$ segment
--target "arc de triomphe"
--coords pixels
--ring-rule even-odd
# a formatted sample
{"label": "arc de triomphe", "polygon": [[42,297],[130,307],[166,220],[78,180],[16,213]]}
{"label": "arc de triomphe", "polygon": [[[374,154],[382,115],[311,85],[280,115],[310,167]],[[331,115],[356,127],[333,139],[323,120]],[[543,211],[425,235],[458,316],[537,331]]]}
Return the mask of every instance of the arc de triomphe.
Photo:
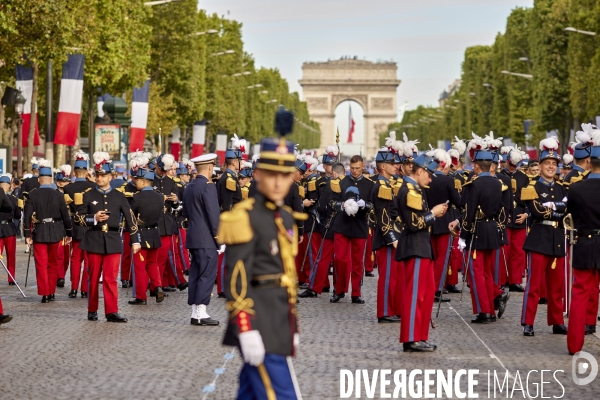
{"label": "arc de triomphe", "polygon": [[[303,89],[303,97],[307,104],[310,117],[319,123],[322,132],[320,148],[321,152],[326,146],[335,144],[335,131],[334,120],[336,107],[345,100],[352,100],[358,102],[364,110],[365,141],[364,146],[366,159],[373,159],[379,147],[379,134],[385,131],[389,123],[396,122],[396,90],[401,81],[396,78],[397,66],[395,62],[373,62],[355,59],[342,59],[325,62],[307,62],[303,64],[303,77],[299,82]],[[340,140],[344,137],[344,132],[340,132]]]}

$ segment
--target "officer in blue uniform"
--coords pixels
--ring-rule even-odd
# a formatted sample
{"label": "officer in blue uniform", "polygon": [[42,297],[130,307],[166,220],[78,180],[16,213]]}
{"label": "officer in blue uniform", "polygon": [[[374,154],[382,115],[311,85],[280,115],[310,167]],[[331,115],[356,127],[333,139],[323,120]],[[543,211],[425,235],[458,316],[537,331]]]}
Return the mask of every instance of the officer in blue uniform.
{"label": "officer in blue uniform", "polygon": [[189,221],[188,230],[191,234],[187,237],[186,246],[191,255],[191,262],[189,276],[188,304],[192,306],[191,324],[217,326],[220,322],[212,319],[207,313],[206,308],[210,302],[212,289],[216,278],[218,254],[217,233],[220,209],[218,201],[217,190],[211,179],[216,160],[216,154],[206,154],[190,160],[195,164],[198,173],[196,179],[189,184],[184,192],[183,207],[183,216]]}

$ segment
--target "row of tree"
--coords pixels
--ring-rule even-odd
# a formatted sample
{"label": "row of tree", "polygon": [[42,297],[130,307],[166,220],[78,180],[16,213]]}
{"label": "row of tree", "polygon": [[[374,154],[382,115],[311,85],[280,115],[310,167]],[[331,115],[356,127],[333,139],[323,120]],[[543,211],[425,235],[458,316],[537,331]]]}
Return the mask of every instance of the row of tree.
{"label": "row of tree", "polygon": [[595,121],[595,117],[600,114],[600,44],[593,35],[579,33],[567,28],[573,27],[577,30],[600,33],[600,0],[535,0],[533,8],[515,8],[508,18],[505,32],[497,35],[492,46],[474,46],[466,49],[462,69],[461,84],[459,89],[449,94],[440,107],[419,106],[414,110],[406,112],[401,123],[390,125],[390,129],[405,130],[409,135],[425,143],[457,137],[470,139],[470,133],[486,134],[491,131],[522,146],[535,146],[551,130],[558,135],[565,152],[569,141],[571,129],[577,130],[581,122]]}
{"label": "row of tree", "polygon": [[[148,7],[142,0],[7,0],[0,5],[0,80],[14,86],[15,64],[30,64],[34,73],[33,104],[38,103],[40,134],[44,136],[45,118],[46,71],[48,59],[53,61],[54,116],[57,112],[61,65],[70,53],[85,54],[84,96],[80,134],[86,138],[94,125],[96,97],[101,94],[122,95],[130,102],[132,87],[141,87],[148,77],[151,81],[147,136],[152,139],[161,127],[162,132],[170,132],[176,125],[188,130],[197,120],[208,119],[207,142],[214,143],[215,134],[237,134],[255,143],[261,138],[273,135],[273,120],[276,107],[281,104],[294,111],[299,121],[291,138],[305,148],[319,147],[319,125],[310,120],[306,106],[295,93],[290,93],[287,83],[276,69],[256,68],[253,56],[244,51],[241,23],[201,11],[196,0],[187,0]],[[0,115],[0,130],[4,130],[3,143],[15,132],[5,125],[5,116],[10,118],[12,110],[5,110],[7,115]],[[33,135],[29,133],[28,160],[33,152]]]}

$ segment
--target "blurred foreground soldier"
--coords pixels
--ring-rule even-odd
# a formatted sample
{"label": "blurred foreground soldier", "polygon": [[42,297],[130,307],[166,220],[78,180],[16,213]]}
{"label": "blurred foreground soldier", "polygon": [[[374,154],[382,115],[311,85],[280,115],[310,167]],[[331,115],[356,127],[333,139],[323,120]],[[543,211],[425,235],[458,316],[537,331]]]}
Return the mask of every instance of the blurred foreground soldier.
{"label": "blurred foreground soldier", "polygon": [[40,186],[31,190],[28,195],[25,203],[24,218],[24,231],[27,243],[33,246],[38,290],[38,294],[42,296],[41,303],[47,303],[54,300],[59,266],[57,254],[61,240],[65,240],[67,244],[71,242],[72,234],[72,223],[68,212],[63,194],[52,188],[52,170],[50,162],[42,159],[39,164],[39,178]]}
{"label": "blurred foreground soldier", "polygon": [[164,293],[161,287],[161,282],[157,260],[161,241],[158,225],[164,205],[164,199],[163,195],[153,190],[154,172],[150,171],[147,166],[149,159],[142,157],[132,160],[131,167],[132,177],[135,177],[135,184],[138,191],[132,198],[130,204],[132,212],[138,227],[141,249],[133,258],[133,273],[132,292],[134,300],[127,302],[132,305],[145,305],[147,301],[147,291],[149,282],[151,296],[156,298],[156,303],[164,301]]}
{"label": "blurred foreground soldier", "polygon": [[529,262],[528,279],[523,301],[521,324],[524,328],[524,336],[535,336],[533,327],[542,286],[545,285],[547,298],[547,323],[553,327],[552,334],[567,334],[567,328],[564,324],[562,301],[565,281],[564,276],[565,269],[564,258],[566,254],[564,232],[562,222],[567,205],[567,190],[561,184],[554,181],[554,177],[560,157],[558,140],[554,136],[540,141],[540,167],[541,177],[536,181],[532,181],[521,193],[521,200],[526,203],[533,220],[532,226],[523,249],[528,252]]}
{"label": "blurred foreground soldier", "polygon": [[[227,307],[230,317],[223,344],[239,347],[245,363],[240,374],[238,399],[301,399],[290,357],[294,354],[298,344],[296,298],[296,271],[294,257],[297,251],[298,232],[292,213],[282,206],[284,199],[293,183],[291,175],[295,168],[294,144],[285,141],[285,135],[280,140],[263,139],[261,143],[261,156],[255,172],[258,180],[258,192],[255,198],[239,203],[232,211],[221,214],[218,238],[226,245],[226,256],[229,266],[226,289]],[[283,135],[292,132],[293,114],[281,109],[277,115],[277,130]]]}
{"label": "blurred foreground soldier", "polygon": [[82,196],[85,191],[95,187],[96,185],[86,179],[87,171],[87,166],[89,158],[87,154],[79,150],[75,155],[74,171],[75,173],[75,181],[64,188],[65,194],[65,200],[68,206],[73,223],[73,232],[72,247],[70,263],[70,272],[71,290],[68,295],[71,298],[76,298],[80,288],[82,298],[87,298],[88,288],[88,267],[87,258],[84,251],[80,247],[81,242],[88,228],[87,226],[83,226],[76,222],[76,206],[73,200],[78,196]]}
{"label": "blurred foreground soldier", "polygon": [[432,352],[438,347],[434,344],[428,342],[429,327],[433,306],[435,289],[434,284],[433,255],[429,230],[436,218],[442,217],[448,208],[447,204],[441,204],[429,209],[423,188],[429,184],[438,164],[431,158],[425,155],[421,155],[414,160],[410,175],[404,176],[404,182],[395,199],[395,205],[403,222],[404,228],[399,236],[395,257],[397,261],[403,262],[405,279],[404,292],[402,304],[402,316],[400,332],[400,341],[405,352]]}
{"label": "blurred foreground soldier", "polygon": [[[600,282],[600,257],[598,251],[600,247],[600,204],[597,200],[598,193],[600,193],[600,131],[596,131],[592,133],[592,142],[599,145],[591,146],[591,171],[585,180],[570,187],[569,192],[567,210],[572,216],[575,239],[572,245],[573,268],[572,297],[569,312],[569,324],[567,336],[568,351],[572,355],[580,351],[584,343],[584,334],[595,333],[596,325],[596,316],[598,312],[598,302],[591,299],[598,299],[598,289]],[[589,307],[592,301],[594,306],[590,313]]]}
{"label": "blurred foreground soldier", "polygon": [[197,178],[189,184],[184,192],[183,204],[183,215],[188,221],[189,225],[188,230],[194,233],[187,237],[186,246],[191,255],[191,262],[189,274],[188,304],[192,306],[191,325],[208,325],[215,326],[219,325],[219,321],[212,319],[208,314],[206,309],[209,304],[217,272],[218,249],[217,240],[217,233],[219,217],[219,208],[217,190],[211,179],[216,161],[216,154],[205,154],[191,160],[197,168]]}
{"label": "blurred foreground soldier", "polygon": [[[8,195],[12,179],[12,175],[8,174],[0,175],[0,196],[2,199],[2,207],[0,210],[0,259],[5,248],[6,250],[6,260],[5,264],[14,278],[16,272],[15,268],[16,262],[16,246],[17,228],[13,222],[13,219],[19,220],[21,217],[21,210],[18,206],[18,199],[12,195]],[[8,285],[15,285],[14,281],[8,275]],[[2,313],[0,305],[0,314]]]}
{"label": "blurred foreground soldier", "polygon": [[89,273],[88,321],[98,321],[97,313],[99,296],[98,288],[101,273],[104,299],[105,316],[108,322],[128,322],[118,312],[118,291],[117,278],[122,247],[122,240],[119,232],[122,219],[124,219],[129,230],[131,244],[133,253],[137,254],[140,249],[140,240],[137,226],[130,207],[124,194],[111,188],[110,183],[112,176],[112,163],[108,154],[104,152],[95,152],[93,158],[97,186],[92,189],[88,189],[81,195],[76,195],[74,200],[77,210],[76,218],[79,224],[88,226],[89,230],[85,234],[79,247],[87,253]]}
{"label": "blurred foreground soldier", "polygon": [[578,131],[576,134],[576,138],[577,142],[571,143],[569,151],[572,151],[572,157],[575,161],[572,161],[572,169],[565,177],[565,182],[569,184],[575,183],[586,179],[591,167],[590,158],[593,144],[591,135],[594,130],[593,129],[592,124],[582,124],[582,131]]}

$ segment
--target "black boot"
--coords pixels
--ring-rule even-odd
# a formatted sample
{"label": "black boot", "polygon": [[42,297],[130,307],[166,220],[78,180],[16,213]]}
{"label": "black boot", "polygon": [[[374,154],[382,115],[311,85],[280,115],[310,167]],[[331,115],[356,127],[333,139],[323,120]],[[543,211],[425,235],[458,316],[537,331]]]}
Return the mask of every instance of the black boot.
{"label": "black boot", "polygon": [[546,305],[547,303],[547,298],[541,298],[538,300],[538,304]]}
{"label": "black boot", "polygon": [[434,302],[438,303],[439,302],[449,302],[452,300],[448,298],[443,296],[440,291],[436,291],[435,294]]}
{"label": "black boot", "polygon": [[522,285],[520,284],[510,284],[509,287],[509,291],[514,292],[523,292],[525,291]]}
{"label": "black boot", "polygon": [[128,321],[127,318],[121,316],[117,313],[112,313],[106,315],[107,322],[113,322],[124,323]]}
{"label": "black boot", "polygon": [[98,319],[98,317],[97,312],[88,312],[88,320],[91,321],[97,321]]}
{"label": "black boot", "polygon": [[355,304],[365,304],[365,300],[360,296],[351,296],[351,302]]}
{"label": "black boot", "polygon": [[436,349],[435,348],[425,342],[406,342],[408,343],[403,343],[403,351],[406,352],[432,352]]}
{"label": "black boot", "polygon": [[50,294],[48,297],[47,295],[48,301],[55,301],[55,294]]}
{"label": "black boot", "polygon": [[65,283],[65,279],[61,278],[57,280],[57,287],[62,288],[64,288]]}
{"label": "black boot", "polygon": [[182,291],[188,288],[188,282],[184,282],[180,284],[179,284],[177,288],[178,288],[179,291]]}
{"label": "black boot", "polygon": [[596,333],[596,325],[586,325],[585,328],[585,335],[593,334]]}
{"label": "black boot", "polygon": [[498,301],[498,318],[502,318],[503,315],[506,309],[507,301],[508,301],[510,297],[510,293],[508,292],[503,292],[502,294],[497,297]]}
{"label": "black boot", "polygon": [[338,294],[334,293],[332,297],[330,298],[330,302],[332,303],[336,303],[340,301],[341,299],[345,297],[345,293],[342,293]]}
{"label": "black boot", "polygon": [[552,332],[554,334],[566,335],[567,333],[568,328],[567,327],[565,324],[559,324],[557,325],[553,325]]}
{"label": "black boot", "polygon": [[534,330],[533,325],[525,325],[523,331],[524,336],[534,336]]}
{"label": "black boot", "polygon": [[133,305],[146,305],[147,303],[147,301],[145,300],[135,298],[135,299],[128,301],[128,304]]}
{"label": "black boot", "polygon": [[48,303],[49,301],[47,296],[42,296],[41,303]]}
{"label": "black boot", "polygon": [[86,298],[88,297],[88,293],[87,292],[83,292],[82,290],[81,294],[81,298]]}
{"label": "black boot", "polygon": [[165,296],[165,294],[162,289],[161,287],[157,287],[154,292],[153,298],[154,297],[156,297],[156,302],[159,303],[163,301]]}
{"label": "black boot", "polygon": [[476,318],[471,320],[472,323],[487,324],[491,323],[492,321],[491,315],[488,313],[479,313],[477,317]]}
{"label": "black boot", "polygon": [[307,289],[298,295],[298,297],[303,298],[315,298],[318,296],[316,292],[315,292],[310,289]]}
{"label": "black boot", "polygon": [[13,316],[12,315],[8,315],[0,314],[0,325],[3,324],[10,322],[13,318]]}
{"label": "black boot", "polygon": [[395,316],[386,316],[378,318],[378,323],[400,323],[401,319],[399,317]]}
{"label": "black boot", "polygon": [[130,282],[128,281],[130,280],[123,280],[121,281],[122,285],[122,288],[130,288],[131,286]]}
{"label": "black boot", "polygon": [[446,286],[446,290],[447,289],[449,293],[461,293],[461,290],[455,285],[450,285]]}
{"label": "black boot", "polygon": [[77,296],[77,290],[71,290],[68,295],[69,298],[76,298]]}

